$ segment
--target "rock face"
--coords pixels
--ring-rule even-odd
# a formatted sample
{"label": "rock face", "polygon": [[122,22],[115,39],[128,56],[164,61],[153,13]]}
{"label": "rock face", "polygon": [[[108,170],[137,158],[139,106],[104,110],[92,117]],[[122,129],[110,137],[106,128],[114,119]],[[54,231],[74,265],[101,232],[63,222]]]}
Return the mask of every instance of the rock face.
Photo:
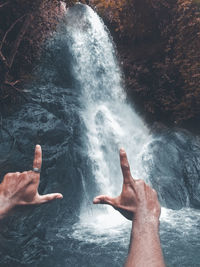
{"label": "rock face", "polygon": [[[200,18],[199,7],[190,0],[181,0],[171,1],[159,0],[109,1],[105,9],[104,0],[93,0],[91,4],[96,6],[98,12],[102,15],[113,34],[122,63],[122,67],[125,73],[125,78],[128,92],[139,111],[150,121],[155,120],[170,124],[193,128],[197,126],[198,119],[200,112],[200,86],[200,51],[198,48],[200,44]],[[121,2],[121,6],[117,5],[116,2]]]}
{"label": "rock face", "polygon": [[63,5],[61,1],[57,0],[49,1],[51,0],[38,0],[34,1],[28,0],[14,0],[12,1],[8,1],[0,5],[0,84],[0,101],[2,106],[4,104],[12,106],[12,103],[19,99],[19,97],[23,96],[22,90],[24,82],[31,79],[31,72],[33,68],[35,60],[39,57],[42,46],[47,37],[53,32],[63,12]]}
{"label": "rock face", "polygon": [[[138,110],[149,122],[158,121],[169,124],[192,128],[197,130],[198,120],[200,113],[200,72],[200,52],[199,48],[200,42],[200,21],[198,1],[186,0],[125,0],[91,0],[81,2],[89,4],[102,16],[113,36],[124,71],[127,91],[130,98]],[[39,0],[35,1],[27,0],[12,0],[0,5],[0,104],[6,103],[6,111],[9,106],[23,95],[19,89],[23,87],[25,81],[33,78],[30,74],[41,49],[43,43],[55,28],[63,11],[63,2],[56,0]],[[65,0],[67,6],[74,4],[77,0]]]}

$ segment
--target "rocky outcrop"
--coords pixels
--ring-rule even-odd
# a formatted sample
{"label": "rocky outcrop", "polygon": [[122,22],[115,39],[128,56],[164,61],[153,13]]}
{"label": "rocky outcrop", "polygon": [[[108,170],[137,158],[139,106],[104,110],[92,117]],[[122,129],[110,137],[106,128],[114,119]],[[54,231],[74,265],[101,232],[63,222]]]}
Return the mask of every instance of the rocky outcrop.
{"label": "rocky outcrop", "polygon": [[9,1],[9,0],[0,5],[0,81],[0,98],[1,106],[6,104],[6,108],[11,107],[13,102],[18,102],[20,98],[25,98],[24,92],[22,89],[26,81],[31,79],[31,72],[35,62],[38,58],[43,44],[46,39],[54,30],[63,12],[63,3],[58,0],[38,0],[34,1],[28,0],[17,0]]}

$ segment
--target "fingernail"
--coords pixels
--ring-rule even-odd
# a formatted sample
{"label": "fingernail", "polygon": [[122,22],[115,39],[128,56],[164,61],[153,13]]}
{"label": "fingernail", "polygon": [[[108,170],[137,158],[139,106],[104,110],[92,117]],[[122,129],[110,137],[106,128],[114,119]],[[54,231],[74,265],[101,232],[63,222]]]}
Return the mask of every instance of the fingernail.
{"label": "fingernail", "polygon": [[122,146],[122,148],[120,148],[120,152],[125,152],[125,150]]}
{"label": "fingernail", "polygon": [[99,204],[101,202],[100,199],[96,198],[93,200],[94,205],[95,204]]}
{"label": "fingernail", "polygon": [[40,145],[38,144],[37,143],[36,148],[40,148]]}
{"label": "fingernail", "polygon": [[61,194],[60,194],[55,198],[59,199],[63,199],[63,195]]}

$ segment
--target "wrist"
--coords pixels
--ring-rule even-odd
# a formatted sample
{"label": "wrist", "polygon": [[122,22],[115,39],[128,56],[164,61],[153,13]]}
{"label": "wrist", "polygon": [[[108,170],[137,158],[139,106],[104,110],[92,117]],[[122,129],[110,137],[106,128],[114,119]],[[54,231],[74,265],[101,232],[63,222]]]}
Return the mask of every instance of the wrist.
{"label": "wrist", "polygon": [[9,212],[13,207],[10,201],[9,200],[5,195],[1,189],[1,185],[0,187],[0,219],[4,218]]}
{"label": "wrist", "polygon": [[145,217],[138,219],[136,216],[133,220],[132,231],[133,232],[135,236],[135,234],[141,234],[139,235],[146,233],[153,233],[158,234],[159,230],[159,218],[152,216],[148,216],[150,217]]}

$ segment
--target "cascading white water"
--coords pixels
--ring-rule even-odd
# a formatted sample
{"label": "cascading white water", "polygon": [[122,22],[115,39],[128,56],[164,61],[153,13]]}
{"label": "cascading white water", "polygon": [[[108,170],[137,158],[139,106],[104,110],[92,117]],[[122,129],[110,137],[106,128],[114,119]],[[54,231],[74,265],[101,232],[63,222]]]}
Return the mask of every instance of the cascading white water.
{"label": "cascading white water", "polygon": [[[83,105],[81,116],[86,127],[88,141],[87,142],[88,150],[87,152],[92,164],[92,169],[100,194],[107,194],[115,196],[121,192],[122,177],[119,164],[118,152],[120,147],[124,147],[127,152],[131,168],[132,174],[134,178],[141,178],[149,182],[148,178],[150,170],[159,170],[157,166],[153,166],[155,160],[152,154],[148,152],[149,145],[154,148],[155,142],[155,152],[161,144],[164,145],[164,150],[168,151],[169,147],[174,149],[172,152],[179,162],[181,154],[178,155],[180,148],[177,141],[177,148],[172,141],[168,148],[165,139],[162,144],[162,138],[154,141],[147,128],[131,106],[127,103],[122,81],[121,72],[115,56],[115,51],[112,40],[103,22],[93,10],[87,6],[79,4],[68,10],[66,16],[66,27],[69,53],[71,56],[71,72],[76,84],[76,88],[80,88],[80,101]],[[93,218],[95,215],[95,220],[89,216],[88,207],[83,201],[80,217],[80,222],[74,226],[74,231],[73,236],[78,239],[82,234],[83,240],[87,240],[87,234],[92,231],[92,226],[97,231],[101,233],[103,228],[108,227],[110,232],[123,222],[122,216],[112,209],[108,208],[107,213],[99,207],[95,210],[93,207]],[[179,174],[172,165],[171,171],[167,164],[168,156],[163,150],[161,159],[164,160],[159,167],[162,172],[153,174],[154,178],[158,179],[160,174],[166,179],[159,182],[158,186],[167,183],[172,180],[171,186],[176,188],[178,194],[182,194],[183,182],[178,178]],[[85,191],[87,195],[92,195],[87,184],[83,181]],[[162,213],[162,220],[171,213],[164,209]],[[121,225],[118,234],[123,230]],[[162,192],[162,188],[158,191]],[[127,229],[126,225],[123,229]],[[172,217],[172,224],[174,220]]]}
{"label": "cascading white water", "polygon": [[72,73],[76,80],[77,84],[81,89],[81,101],[84,105],[81,115],[87,128],[87,133],[89,142],[88,147],[89,156],[92,161],[93,169],[97,183],[102,193],[111,194],[119,193],[122,180],[119,164],[118,153],[120,146],[126,149],[131,164],[134,177],[141,177],[142,165],[141,167],[140,157],[149,141],[150,137],[148,130],[142,121],[126,101],[126,96],[123,88],[120,68],[116,59],[114,46],[105,26],[96,13],[90,7],[79,4],[79,11],[76,6],[76,16],[74,16],[73,9],[69,9],[66,16],[67,24],[67,31],[69,39],[69,49],[72,56]]}
{"label": "cascading white water", "polygon": [[[119,162],[119,148],[124,147],[127,152],[132,170],[132,175],[136,178],[146,178],[144,172],[142,164],[141,157],[147,145],[151,139],[147,128],[139,117],[126,101],[126,95],[123,88],[121,71],[116,58],[114,46],[111,38],[103,22],[95,12],[90,7],[80,4],[68,10],[66,16],[68,44],[69,54],[72,56],[71,61],[71,72],[76,81],[76,86],[81,89],[81,93],[80,100],[83,105],[81,116],[87,129],[88,145],[88,155],[92,163],[92,168],[100,194],[105,194],[116,195],[120,193],[122,181],[122,177]],[[89,216],[84,214],[88,208],[82,205],[81,221]],[[109,222],[111,221],[116,212],[108,208],[111,217],[107,217]],[[90,189],[85,185],[88,195]],[[117,220],[121,220],[120,215]],[[105,226],[105,217],[103,219]],[[113,219],[116,223],[116,218]]]}

